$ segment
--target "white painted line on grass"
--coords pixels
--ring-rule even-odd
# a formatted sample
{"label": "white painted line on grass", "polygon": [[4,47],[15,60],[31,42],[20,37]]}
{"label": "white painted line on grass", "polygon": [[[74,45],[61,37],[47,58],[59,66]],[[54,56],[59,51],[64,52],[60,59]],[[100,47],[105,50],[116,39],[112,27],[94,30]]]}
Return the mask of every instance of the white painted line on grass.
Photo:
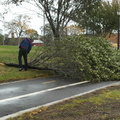
{"label": "white painted line on grass", "polygon": [[66,100],[77,97],[90,93],[95,91],[98,90],[109,87],[115,85],[120,85],[120,82],[115,82],[117,83],[111,83],[113,84],[106,85],[102,87],[91,90],[86,92],[75,95],[70,97],[59,100],[49,103],[35,107],[21,111],[20,111],[16,113],[11,114],[0,118],[0,120],[5,120],[11,117],[15,117],[22,114],[26,112],[30,112],[30,111],[38,109],[42,107],[49,106],[54,104],[59,103],[65,100]]}
{"label": "white painted line on grass", "polygon": [[75,83],[62,86],[57,87],[44,90],[35,92],[33,93],[31,93],[23,95],[10,98],[0,100],[0,104],[2,102],[5,102],[17,99],[21,99],[22,98],[31,96],[43,93],[53,91],[55,90],[64,88],[77,85],[89,82],[87,81],[82,81],[84,82],[79,82]]}

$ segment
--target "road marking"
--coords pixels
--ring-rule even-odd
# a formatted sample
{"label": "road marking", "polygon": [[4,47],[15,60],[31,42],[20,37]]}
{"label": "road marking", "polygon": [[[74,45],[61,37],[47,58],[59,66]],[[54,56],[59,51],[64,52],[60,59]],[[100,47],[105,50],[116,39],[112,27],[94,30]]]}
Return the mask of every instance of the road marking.
{"label": "road marking", "polygon": [[47,84],[52,83],[57,81],[47,81],[49,82],[44,82],[41,84]]}
{"label": "road marking", "polygon": [[23,95],[10,98],[0,100],[0,104],[2,102],[5,102],[17,99],[21,99],[22,98],[31,96],[43,93],[52,91],[64,88],[77,85],[89,82],[90,81],[82,81],[84,82],[79,82],[75,83],[62,86],[57,87],[44,90],[35,92],[33,93],[31,93]]}
{"label": "road marking", "polygon": [[82,93],[72,96],[68,97],[69,98],[64,98],[59,100],[48,103],[46,103],[46,104],[31,108],[23,110],[24,111],[20,111],[6,116],[1,117],[0,120],[5,120],[11,117],[15,117],[19,115],[21,115],[26,112],[29,112],[33,110],[39,109],[39,108],[48,106],[58,103],[62,102],[62,101],[77,97],[90,93],[94,92],[94,91],[109,87],[110,86],[116,85],[120,85],[120,82],[114,82],[116,83],[112,83],[108,85],[106,85],[102,87],[91,90],[86,92]]}
{"label": "road marking", "polygon": [[[41,77],[39,78],[31,79],[27,79],[18,81],[14,81],[2,83],[0,83],[0,87],[2,85],[7,85],[13,83],[13,84],[16,83],[28,81],[31,80],[29,81],[34,80],[36,80],[44,78],[42,79],[47,78],[49,77]],[[50,78],[54,77],[52,76],[50,77],[48,78]]]}

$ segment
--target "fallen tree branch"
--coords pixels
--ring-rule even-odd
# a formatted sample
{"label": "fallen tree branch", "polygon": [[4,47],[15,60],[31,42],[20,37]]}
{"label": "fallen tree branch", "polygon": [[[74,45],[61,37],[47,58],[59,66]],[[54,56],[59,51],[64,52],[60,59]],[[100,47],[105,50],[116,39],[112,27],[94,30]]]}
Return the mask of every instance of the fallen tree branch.
{"label": "fallen tree branch", "polygon": [[[53,70],[48,68],[47,67],[45,68],[40,67],[30,66],[28,64],[28,68],[33,69],[46,70]],[[19,67],[19,65],[14,63],[3,63],[6,65],[12,67]],[[24,68],[24,65],[23,66]]]}

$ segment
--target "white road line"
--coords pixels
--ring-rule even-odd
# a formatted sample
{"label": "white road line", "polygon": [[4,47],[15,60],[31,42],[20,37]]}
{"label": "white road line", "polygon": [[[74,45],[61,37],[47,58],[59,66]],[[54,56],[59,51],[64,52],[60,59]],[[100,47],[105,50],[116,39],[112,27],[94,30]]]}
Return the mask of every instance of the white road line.
{"label": "white road line", "polygon": [[31,93],[23,95],[10,98],[0,100],[0,104],[2,102],[12,101],[10,100],[20,99],[25,97],[29,97],[30,96],[39,94],[52,91],[59,89],[65,88],[68,87],[77,85],[89,82],[87,81],[82,81],[84,82],[79,82],[75,83],[62,86],[57,87],[44,90],[35,92],[33,93]]}
{"label": "white road line", "polygon": [[49,106],[54,104],[59,103],[65,100],[66,100],[77,97],[90,93],[94,92],[94,91],[98,90],[109,87],[110,86],[116,85],[120,85],[120,82],[115,82],[117,83],[112,83],[108,85],[106,85],[102,87],[91,90],[86,92],[75,95],[70,97],[59,100],[49,103],[46,103],[46,104],[35,107],[21,111],[20,111],[16,113],[11,114],[6,116],[1,117],[0,120],[5,120],[11,117],[15,117],[19,115],[21,115],[26,112],[30,112],[30,111],[38,109],[42,107]]}

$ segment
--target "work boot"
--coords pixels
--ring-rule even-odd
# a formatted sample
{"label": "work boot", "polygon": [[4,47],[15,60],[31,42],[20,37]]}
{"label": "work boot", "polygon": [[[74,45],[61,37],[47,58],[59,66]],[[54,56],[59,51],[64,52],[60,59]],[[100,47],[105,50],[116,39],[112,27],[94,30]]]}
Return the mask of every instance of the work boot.
{"label": "work boot", "polygon": [[25,71],[27,71],[27,68],[25,68]]}
{"label": "work boot", "polygon": [[19,71],[22,71],[22,68],[19,68]]}

